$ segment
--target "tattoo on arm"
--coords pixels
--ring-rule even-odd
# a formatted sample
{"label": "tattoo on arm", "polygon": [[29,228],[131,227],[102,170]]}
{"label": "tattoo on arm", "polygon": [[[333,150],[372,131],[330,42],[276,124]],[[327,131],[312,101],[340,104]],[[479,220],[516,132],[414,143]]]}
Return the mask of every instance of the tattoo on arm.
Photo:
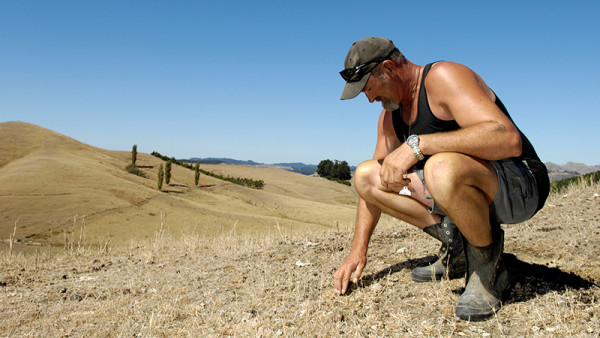
{"label": "tattoo on arm", "polygon": [[496,128],[492,131],[498,133],[502,133],[506,132],[506,127],[502,124],[498,123]]}

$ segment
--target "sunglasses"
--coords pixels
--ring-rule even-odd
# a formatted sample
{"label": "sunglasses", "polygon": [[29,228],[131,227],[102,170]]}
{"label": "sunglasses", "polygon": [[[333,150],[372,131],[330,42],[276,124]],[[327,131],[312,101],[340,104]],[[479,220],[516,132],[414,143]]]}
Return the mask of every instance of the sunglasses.
{"label": "sunglasses", "polygon": [[395,51],[395,49],[387,55],[389,56],[376,58],[354,67],[345,69],[339,73],[346,82],[356,82],[362,80],[363,76],[372,71],[379,63],[384,61],[390,58]]}

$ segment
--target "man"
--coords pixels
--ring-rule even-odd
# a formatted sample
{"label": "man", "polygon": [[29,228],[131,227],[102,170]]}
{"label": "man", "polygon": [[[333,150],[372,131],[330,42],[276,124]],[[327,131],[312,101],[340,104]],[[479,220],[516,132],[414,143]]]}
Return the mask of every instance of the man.
{"label": "man", "polygon": [[525,135],[515,126],[504,105],[478,74],[463,65],[451,62],[438,62],[424,66],[415,65],[406,59],[390,40],[378,37],[367,37],[354,43],[346,56],[344,70],[340,73],[346,82],[341,99],[351,99],[363,92],[370,102],[380,101],[384,108],[379,118],[377,142],[373,159],[360,164],[355,173],[355,186],[360,196],[357,212],[352,250],[340,265],[334,276],[334,284],[339,295],[346,292],[351,281],[356,283],[366,265],[369,240],[382,212],[417,226],[442,242],[439,258],[434,264],[412,270],[412,280],[419,282],[466,276],[466,287],[457,304],[456,314],[464,320],[480,320],[488,318],[500,308],[502,299],[510,289],[510,279],[502,260],[503,238],[501,223],[520,223],[530,218],[543,206],[549,191],[549,181],[546,169]]}

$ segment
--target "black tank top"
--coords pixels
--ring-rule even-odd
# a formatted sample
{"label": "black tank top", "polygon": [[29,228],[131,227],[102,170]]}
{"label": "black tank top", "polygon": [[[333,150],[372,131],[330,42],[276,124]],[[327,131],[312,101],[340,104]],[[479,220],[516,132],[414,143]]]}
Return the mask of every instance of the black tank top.
{"label": "black tank top", "polygon": [[[405,123],[402,117],[402,107],[392,112],[393,125],[396,135],[400,141],[404,142],[408,137],[409,133],[420,135],[457,130],[461,127],[453,120],[447,121],[437,118],[432,112],[428,101],[425,83],[425,79],[433,63],[424,66],[418,101],[417,117],[410,127]],[[517,126],[522,142],[522,152],[521,156],[512,158],[520,162],[524,161],[536,179],[540,199],[538,207],[538,211],[543,206],[548,195],[550,185],[546,166],[540,160],[535,150],[530,142]],[[507,110],[496,94],[495,105],[514,123]],[[416,165],[422,167],[429,156]]]}

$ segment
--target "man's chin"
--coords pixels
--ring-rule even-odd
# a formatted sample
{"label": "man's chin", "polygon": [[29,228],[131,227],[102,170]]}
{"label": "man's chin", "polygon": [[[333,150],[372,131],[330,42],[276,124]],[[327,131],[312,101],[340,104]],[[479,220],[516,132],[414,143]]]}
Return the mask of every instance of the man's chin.
{"label": "man's chin", "polygon": [[393,111],[397,110],[400,106],[400,105],[390,100],[382,100],[381,102],[384,109],[388,111]]}

